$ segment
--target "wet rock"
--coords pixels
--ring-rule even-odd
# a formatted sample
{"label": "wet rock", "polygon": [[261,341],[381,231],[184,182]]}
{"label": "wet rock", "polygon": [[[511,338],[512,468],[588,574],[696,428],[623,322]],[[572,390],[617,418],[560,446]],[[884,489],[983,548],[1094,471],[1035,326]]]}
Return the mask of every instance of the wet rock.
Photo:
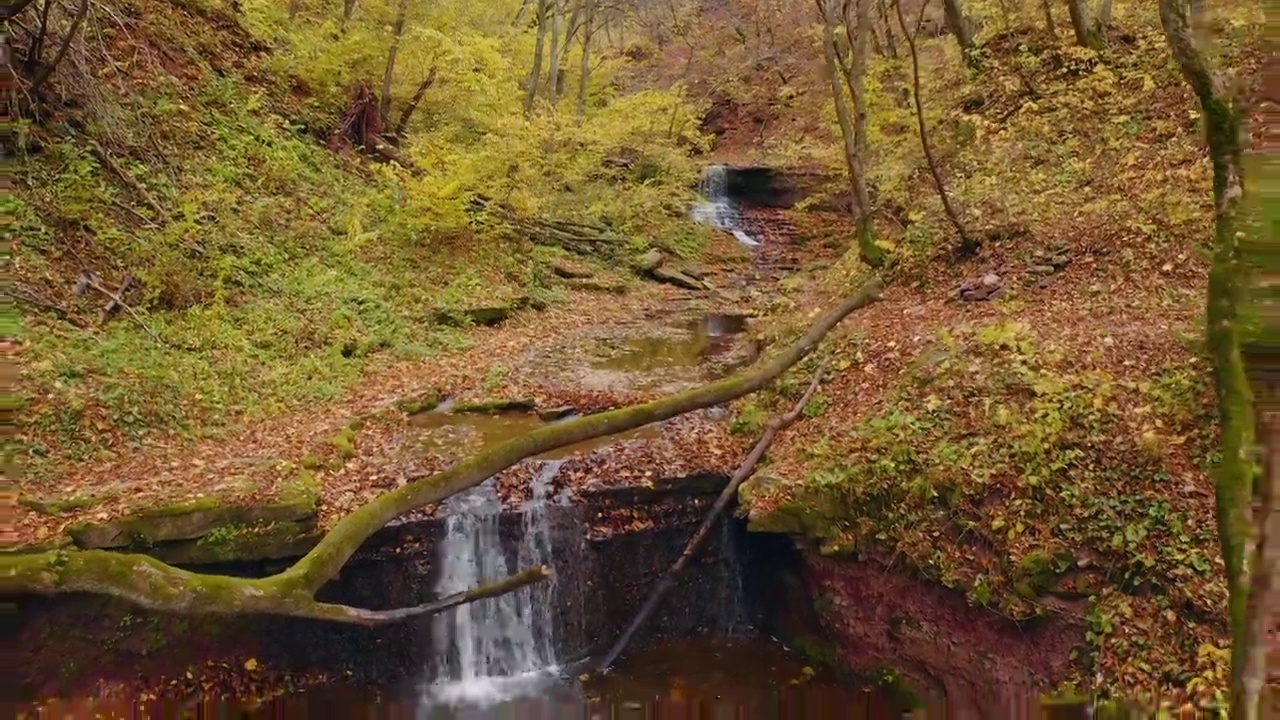
{"label": "wet rock", "polygon": [[393,402],[393,407],[407,415],[413,415],[434,409],[442,402],[439,394],[433,390],[429,390],[414,395],[398,399]]}
{"label": "wet rock", "polygon": [[522,412],[532,411],[537,403],[531,399],[493,399],[474,402],[465,402],[454,405],[450,411],[455,414],[483,413]]}
{"label": "wet rock", "polygon": [[584,279],[593,277],[593,272],[589,269],[581,265],[565,260],[555,260],[552,265],[552,270],[555,275],[561,278],[568,279]]}
{"label": "wet rock", "polygon": [[577,413],[577,409],[572,406],[560,406],[550,408],[540,409],[537,414],[541,420],[549,422],[563,419]]}
{"label": "wet rock", "polygon": [[171,505],[148,508],[126,517],[106,522],[83,522],[73,525],[68,531],[78,547],[89,549],[103,549],[152,546],[158,543],[215,536],[228,528],[241,528],[313,520],[320,498],[315,487],[301,487],[275,502],[236,504],[213,496]]}

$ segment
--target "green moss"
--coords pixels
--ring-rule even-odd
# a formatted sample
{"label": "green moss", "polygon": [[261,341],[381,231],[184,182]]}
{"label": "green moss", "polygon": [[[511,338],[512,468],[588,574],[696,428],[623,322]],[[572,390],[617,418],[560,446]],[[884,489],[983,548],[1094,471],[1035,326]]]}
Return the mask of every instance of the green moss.
{"label": "green moss", "polygon": [[491,399],[480,401],[459,403],[451,408],[451,412],[460,414],[473,413],[530,412],[536,407],[536,401],[531,399]]}
{"label": "green moss", "polygon": [[57,515],[91,507],[105,498],[94,495],[86,495],[63,498],[41,498],[22,495],[19,499],[19,504],[30,509],[50,515]]}
{"label": "green moss", "polygon": [[340,432],[330,439],[330,443],[338,452],[340,457],[344,460],[353,459],[356,455],[356,442],[357,430],[348,426],[343,428]]}
{"label": "green moss", "polygon": [[[807,474],[785,483],[746,483],[738,495],[753,531],[796,533],[816,540],[823,551],[838,554],[873,546],[895,553],[926,577],[966,592],[971,600],[1018,619],[1049,612],[1036,598],[1061,589],[1055,586],[1081,551],[1114,570],[1106,576],[1117,587],[1195,587],[1212,598],[1222,587],[1196,569],[1201,547],[1214,545],[1213,527],[1193,522],[1188,510],[1166,499],[1171,475],[1162,454],[1145,453],[1139,417],[1169,437],[1189,438],[1195,448],[1205,436],[1202,414],[1184,411],[1194,392],[1180,377],[1158,386],[1175,402],[1152,406],[1153,388],[1097,370],[1087,370],[1025,326],[1003,321],[943,333],[935,347],[927,348],[889,394],[887,403],[848,431],[825,439],[802,454]],[[1095,578],[1088,577],[1081,581],[1093,592]],[[1142,416],[1128,410],[1142,406]]]}
{"label": "green moss", "polygon": [[440,394],[432,390],[428,390],[417,394],[396,400],[392,405],[398,410],[407,415],[414,415],[435,409],[441,402]]}

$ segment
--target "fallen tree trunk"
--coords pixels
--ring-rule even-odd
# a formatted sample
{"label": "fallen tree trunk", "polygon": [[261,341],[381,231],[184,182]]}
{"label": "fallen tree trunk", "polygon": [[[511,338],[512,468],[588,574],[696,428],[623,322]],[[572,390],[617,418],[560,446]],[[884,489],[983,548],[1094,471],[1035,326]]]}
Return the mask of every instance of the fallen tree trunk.
{"label": "fallen tree trunk", "polygon": [[718,497],[711,510],[680,555],[659,581],[634,619],[600,663],[598,671],[602,673],[607,672],[629,644],[633,636],[655,610],[660,600],[674,583],[676,576],[685,568],[736,494],[739,486],[752,475],[758,463],[779,432],[796,421],[816,391],[825,370],[825,360],[815,372],[812,382],[791,411],[769,422],[762,436]]}
{"label": "fallen tree trunk", "polygon": [[529,457],[599,437],[608,436],[737,399],[761,389],[809,354],[844,317],[876,300],[884,284],[875,277],[854,294],[817,320],[804,336],[762,364],[730,377],[647,403],[577,418],[534,430],[472,456],[439,473],[409,476],[405,485],[377,497],[340,520],[307,555],[279,574],[257,579],[198,574],[172,566],[146,555],[96,550],[61,549],[35,553],[10,553],[0,560],[0,596],[81,592],[119,597],[150,609],[182,613],[252,613],[307,617],[368,625],[380,624],[511,591],[547,576],[532,569],[494,585],[473,590],[451,605],[446,598],[432,605],[387,613],[316,602],[313,597],[341,568],[368,538],[393,519],[466,490]]}

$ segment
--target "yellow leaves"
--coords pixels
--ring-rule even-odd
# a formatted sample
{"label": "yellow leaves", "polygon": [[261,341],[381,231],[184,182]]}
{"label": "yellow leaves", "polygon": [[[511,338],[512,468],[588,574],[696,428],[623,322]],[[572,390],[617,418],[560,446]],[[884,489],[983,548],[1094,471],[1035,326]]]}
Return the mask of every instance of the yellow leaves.
{"label": "yellow leaves", "polygon": [[259,667],[259,662],[254,658],[250,658],[245,661],[243,665],[246,670],[251,672],[256,671]]}

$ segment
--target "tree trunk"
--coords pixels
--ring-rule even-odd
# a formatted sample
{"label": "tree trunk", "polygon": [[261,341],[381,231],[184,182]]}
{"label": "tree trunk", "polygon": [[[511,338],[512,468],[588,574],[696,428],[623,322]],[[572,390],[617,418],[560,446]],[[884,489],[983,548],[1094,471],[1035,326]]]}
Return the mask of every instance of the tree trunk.
{"label": "tree trunk", "polygon": [[36,97],[43,84],[51,77],[66,55],[74,41],[87,14],[89,4],[88,0],[81,0],[62,44],[52,60],[48,63],[41,66],[33,77],[27,92],[29,96]]}
{"label": "tree trunk", "polygon": [[434,83],[437,77],[438,67],[433,65],[426,76],[417,88],[411,100],[402,110],[394,132],[396,138],[405,138],[409,122],[427,91]]}
{"label": "tree trunk", "polygon": [[914,104],[919,136],[925,158],[947,217],[957,231],[961,240],[958,253],[961,257],[969,257],[977,251],[979,245],[968,232],[946,189],[940,168],[934,154],[928,132],[923,107],[919,61],[916,40],[923,22],[925,11],[928,5],[928,0],[922,2],[914,28],[908,29],[901,5],[901,0],[895,0],[894,4],[896,16],[908,48],[911,60]]}
{"label": "tree trunk", "polygon": [[890,18],[885,4],[886,0],[876,0],[877,10],[881,23],[885,29],[886,47],[890,58],[895,59],[899,57],[895,38]]}
{"label": "tree trunk", "polygon": [[[845,83],[848,89],[852,106],[852,127],[854,135],[854,150],[853,161],[857,171],[851,181],[858,206],[856,234],[861,257],[866,264],[876,269],[884,264],[884,253],[875,242],[873,216],[866,175],[866,166],[869,153],[869,144],[867,123],[868,105],[864,87],[864,81],[868,59],[868,38],[871,21],[871,0],[845,0],[843,10],[845,29],[849,42],[848,64],[842,64]],[[853,14],[849,13],[852,4]]]}
{"label": "tree trunk", "polygon": [[551,37],[549,55],[549,62],[547,85],[547,97],[553,111],[557,103],[558,97],[558,86],[560,63],[560,43],[562,27],[562,0],[550,0],[551,16]]}
{"label": "tree trunk", "polygon": [[595,16],[594,5],[596,0],[584,0],[584,20],[580,69],[576,114],[580,118],[585,116],[590,73],[590,52],[593,39]]}
{"label": "tree trunk", "polygon": [[1100,0],[1099,9],[1096,24],[1100,33],[1105,33],[1105,31],[1111,24],[1113,4],[1113,0]]}
{"label": "tree trunk", "polygon": [[527,117],[532,114],[541,80],[544,47],[546,35],[548,0],[537,0],[536,37],[533,64],[528,84],[524,106],[524,112]]}
{"label": "tree trunk", "polygon": [[1242,320],[1241,311],[1247,278],[1246,267],[1241,257],[1239,207],[1243,193],[1241,123],[1240,110],[1215,77],[1207,51],[1196,36],[1186,0],[1159,0],[1160,19],[1172,56],[1200,103],[1214,179],[1215,221],[1212,264],[1209,275],[1206,327],[1206,342],[1214,373],[1220,428],[1220,458],[1215,479],[1218,533],[1226,571],[1232,636],[1231,717],[1252,720],[1261,717],[1261,668],[1255,666],[1267,636],[1252,633],[1250,629],[1262,620],[1250,614],[1265,613],[1265,598],[1251,598],[1247,548],[1254,532],[1252,525],[1254,418],[1252,394],[1241,353]]}
{"label": "tree trunk", "polygon": [[843,318],[877,299],[884,285],[874,277],[860,291],[819,318],[799,340],[767,360],[732,376],[647,403],[581,417],[546,426],[488,448],[439,473],[410,475],[402,486],[378,496],[339,521],[308,554],[283,572],[263,579],[200,574],[177,568],[145,555],[68,548],[35,553],[0,555],[0,596],[10,597],[25,594],[91,593],[118,597],[150,609],[180,613],[267,613],[367,624],[392,622],[483,597],[492,597],[548,576],[545,568],[531,568],[500,582],[422,606],[389,611],[376,611],[317,602],[313,596],[334,576],[369,537],[397,517],[465,491],[524,459],[591,439],[612,435],[731,401],[760,390],[808,355]]}
{"label": "tree trunk", "polygon": [[1057,36],[1057,31],[1052,9],[1052,0],[1041,0],[1041,5],[1047,31],[1051,35],[1056,38]]}
{"label": "tree trunk", "polygon": [[351,19],[353,15],[357,0],[343,0],[342,27],[345,28]]}
{"label": "tree trunk", "polygon": [[975,48],[972,23],[964,11],[962,0],[943,0],[944,15],[947,26],[955,37],[966,59],[966,63],[973,64],[973,52]]}
{"label": "tree trunk", "polygon": [[391,90],[398,50],[404,29],[408,6],[408,0],[400,0],[393,26],[393,38],[388,53],[380,97],[379,112],[384,127],[390,123],[391,97]]}
{"label": "tree trunk", "polygon": [[289,0],[288,7],[288,16],[290,20],[294,20],[300,9],[301,0]]}
{"label": "tree trunk", "polygon": [[1102,37],[1092,16],[1086,0],[1068,0],[1069,13],[1077,44],[1084,47],[1096,50],[1102,50]]}
{"label": "tree trunk", "polygon": [[513,27],[519,27],[523,21],[528,12],[531,7],[535,7],[537,0],[523,0],[512,23]]}

